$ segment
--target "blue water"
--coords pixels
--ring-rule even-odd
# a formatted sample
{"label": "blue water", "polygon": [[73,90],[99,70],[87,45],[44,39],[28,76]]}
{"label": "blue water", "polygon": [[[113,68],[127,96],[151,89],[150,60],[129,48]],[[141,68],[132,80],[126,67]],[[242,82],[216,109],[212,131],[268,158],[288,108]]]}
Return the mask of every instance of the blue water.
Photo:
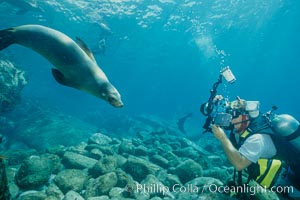
{"label": "blue water", "polygon": [[[300,43],[300,1],[290,0],[255,0],[251,1],[227,0],[178,1],[172,0],[97,0],[93,1],[67,0],[39,0],[35,3],[43,11],[30,11],[20,14],[19,8],[6,2],[0,3],[0,29],[26,24],[40,24],[54,28],[74,38],[79,35],[95,53],[96,60],[111,81],[120,92],[125,106],[120,109],[115,108],[102,100],[90,95],[74,89],[62,86],[55,82],[51,74],[51,64],[38,54],[26,48],[14,45],[1,52],[6,54],[26,72],[28,77],[28,84],[23,91],[23,99],[34,99],[41,104],[56,107],[62,111],[79,117],[90,112],[99,112],[104,115],[118,114],[131,115],[149,114],[171,119],[189,112],[194,112],[200,129],[204,119],[199,112],[199,106],[208,99],[211,86],[218,78],[220,69],[225,66],[229,66],[238,80],[233,84],[220,87],[219,92],[233,100],[237,95],[248,100],[260,100],[262,111],[266,111],[273,105],[277,105],[280,113],[288,113],[300,119],[300,100],[299,89],[300,81],[299,77],[300,71],[299,49]],[[103,38],[106,42],[104,55],[100,52],[98,44]]]}

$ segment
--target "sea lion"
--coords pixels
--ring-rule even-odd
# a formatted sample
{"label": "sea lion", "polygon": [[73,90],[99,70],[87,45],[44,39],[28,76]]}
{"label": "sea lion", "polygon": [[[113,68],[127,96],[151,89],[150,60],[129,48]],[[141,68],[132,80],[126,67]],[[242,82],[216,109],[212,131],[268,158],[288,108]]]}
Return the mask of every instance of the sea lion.
{"label": "sea lion", "polygon": [[186,134],[186,132],[184,128],[184,125],[187,119],[192,117],[192,113],[189,113],[179,119],[178,120],[177,122],[178,128],[182,133]]}
{"label": "sea lion", "polygon": [[30,48],[43,56],[56,67],[52,69],[52,74],[57,82],[63,85],[75,88],[79,90],[84,91],[105,100],[115,107],[122,107],[123,105],[120,95],[116,88],[111,84],[105,74],[97,64],[93,55],[85,43],[77,37],[76,42],[66,35],[65,34],[51,28],[39,25],[23,25],[17,27],[6,29],[0,31],[0,51],[13,44],[18,44]]}

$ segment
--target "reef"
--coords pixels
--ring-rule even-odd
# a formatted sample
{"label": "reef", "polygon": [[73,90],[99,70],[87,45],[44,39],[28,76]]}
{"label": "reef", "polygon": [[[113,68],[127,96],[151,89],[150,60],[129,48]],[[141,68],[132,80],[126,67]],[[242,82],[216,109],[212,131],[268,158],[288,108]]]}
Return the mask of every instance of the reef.
{"label": "reef", "polygon": [[[143,116],[132,118],[124,116],[118,116],[123,119],[122,124],[128,128],[130,123],[131,129],[126,131],[128,136],[105,133],[105,131],[97,131],[91,134],[72,130],[68,136],[63,136],[66,129],[61,130],[60,134],[48,131],[50,126],[59,127],[66,124],[67,117],[59,113],[53,114],[41,108],[38,115],[22,125],[27,127],[20,141],[30,144],[27,148],[21,151],[14,149],[8,149],[1,153],[9,158],[7,162],[7,173],[9,189],[13,199],[71,200],[75,199],[98,200],[121,200],[140,199],[144,200],[191,199],[235,199],[222,192],[216,192],[216,188],[224,186],[228,180],[232,178],[233,168],[226,159],[218,142],[210,135],[204,135],[202,140],[194,142],[183,136],[180,131],[175,129],[173,124],[151,116]],[[46,149],[42,151],[35,148],[39,140],[43,143],[48,140],[34,139],[30,141],[23,138],[40,137],[36,134],[39,126],[49,127],[38,132],[43,138],[56,137],[56,142],[47,143]],[[71,136],[80,135],[76,140],[78,144],[63,143],[67,140],[72,140]],[[30,123],[39,119],[40,122]],[[40,114],[44,111],[45,115]],[[112,124],[111,120],[108,124]],[[110,130],[118,130],[114,128]]]}
{"label": "reef", "polygon": [[21,96],[21,92],[24,87],[27,83],[25,76],[23,71],[17,68],[13,63],[8,60],[0,59],[0,113],[7,112],[13,110],[15,106],[19,103],[20,103]]}

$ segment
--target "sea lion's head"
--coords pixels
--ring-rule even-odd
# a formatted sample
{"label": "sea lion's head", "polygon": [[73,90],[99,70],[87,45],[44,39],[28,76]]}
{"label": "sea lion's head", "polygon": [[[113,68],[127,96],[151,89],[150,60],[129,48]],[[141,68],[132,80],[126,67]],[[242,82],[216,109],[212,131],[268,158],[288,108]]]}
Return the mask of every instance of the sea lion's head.
{"label": "sea lion's head", "polygon": [[123,103],[121,99],[121,95],[120,94],[114,86],[108,82],[108,83],[102,85],[101,89],[100,90],[100,98],[104,99],[106,101],[115,107],[119,108],[123,107]]}

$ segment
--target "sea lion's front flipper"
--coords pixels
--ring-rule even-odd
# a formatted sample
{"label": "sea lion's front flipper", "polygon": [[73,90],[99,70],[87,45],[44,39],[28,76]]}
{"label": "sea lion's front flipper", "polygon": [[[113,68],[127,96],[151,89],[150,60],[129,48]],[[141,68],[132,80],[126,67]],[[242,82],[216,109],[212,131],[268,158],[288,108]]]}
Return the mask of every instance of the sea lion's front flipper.
{"label": "sea lion's front flipper", "polygon": [[52,73],[56,81],[61,84],[66,86],[70,86],[67,82],[64,75],[57,69],[52,68]]}
{"label": "sea lion's front flipper", "polygon": [[83,51],[95,62],[96,62],[96,61],[93,54],[89,48],[83,40],[78,37],[77,36],[75,42],[76,40],[76,42]]}

